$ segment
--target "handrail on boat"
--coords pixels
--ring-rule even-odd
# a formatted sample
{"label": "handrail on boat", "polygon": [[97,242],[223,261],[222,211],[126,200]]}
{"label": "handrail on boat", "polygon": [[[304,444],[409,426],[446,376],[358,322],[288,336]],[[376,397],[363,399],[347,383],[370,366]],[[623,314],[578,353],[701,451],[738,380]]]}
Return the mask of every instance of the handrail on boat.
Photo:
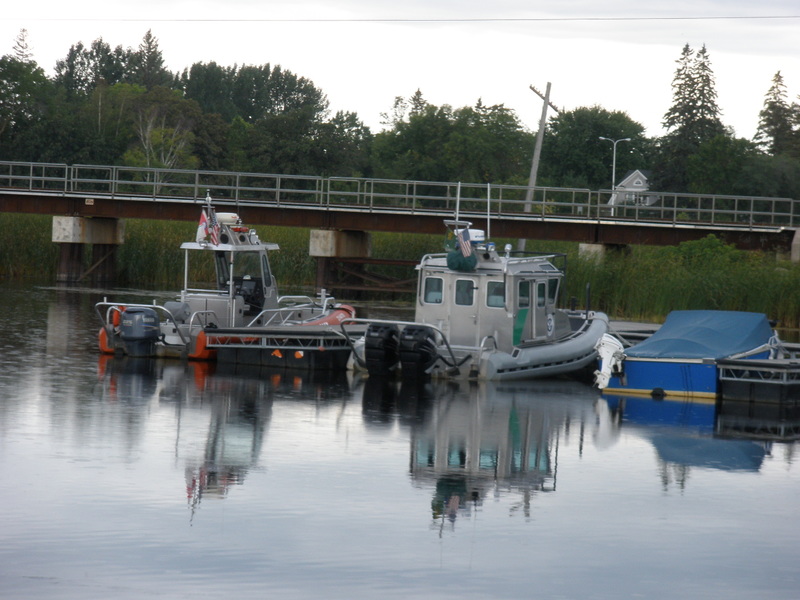
{"label": "handrail on boat", "polygon": [[352,354],[355,360],[364,368],[366,368],[366,364],[358,355],[353,346],[351,337],[344,326],[348,324],[360,323],[369,325],[372,324],[382,324],[402,326],[420,326],[427,327],[435,331],[439,336],[446,347],[453,363],[448,362],[441,354],[437,356],[453,369],[457,370],[462,365],[472,356],[468,353],[459,363],[450,344],[443,332],[438,327],[426,323],[402,321],[373,319],[353,318],[346,318],[340,322],[340,327],[351,348]]}
{"label": "handrail on boat", "polygon": [[[113,320],[111,316],[113,311],[121,314],[129,308],[147,308],[161,310],[166,316],[167,320],[171,322],[175,327],[175,329],[184,345],[188,345],[188,342],[180,329],[171,312],[163,306],[154,303],[152,304],[127,303],[119,302],[109,302],[106,297],[103,301],[95,304],[95,310],[104,328],[108,329]],[[202,312],[215,314],[212,311],[198,311],[192,314],[190,321],[190,328],[195,315]],[[100,309],[107,306],[105,319]]]}

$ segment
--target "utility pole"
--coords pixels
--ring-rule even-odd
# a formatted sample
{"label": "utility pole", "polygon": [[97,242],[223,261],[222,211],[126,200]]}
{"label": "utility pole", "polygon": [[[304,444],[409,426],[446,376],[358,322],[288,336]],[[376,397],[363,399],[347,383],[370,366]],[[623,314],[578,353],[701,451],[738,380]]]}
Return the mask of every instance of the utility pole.
{"label": "utility pole", "polygon": [[[531,167],[525,201],[524,212],[531,212],[534,189],[536,182],[541,151],[546,123],[548,105],[557,113],[561,111],[550,101],[550,95],[551,83],[548,81],[544,95],[532,85],[529,86],[531,90],[539,96],[543,100],[543,104]],[[517,245],[517,251],[525,251],[526,241],[524,238],[519,238]]]}

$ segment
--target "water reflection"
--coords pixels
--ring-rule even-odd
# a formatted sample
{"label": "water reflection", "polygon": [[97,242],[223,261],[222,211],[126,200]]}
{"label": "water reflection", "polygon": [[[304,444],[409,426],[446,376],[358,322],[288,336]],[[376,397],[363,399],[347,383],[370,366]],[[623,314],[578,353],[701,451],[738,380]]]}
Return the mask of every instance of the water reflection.
{"label": "water reflection", "polygon": [[[800,424],[794,412],[760,402],[749,402],[746,410],[739,403],[724,400],[712,401],[664,400],[642,397],[604,396],[615,430],[634,433],[652,445],[658,458],[658,471],[664,490],[675,484],[680,490],[685,488],[693,471],[700,469],[711,469],[724,471],[759,472],[767,459],[773,457],[774,442],[794,441]],[[794,453],[794,444],[781,445],[786,461],[791,461]],[[757,428],[750,418],[755,413],[762,414]],[[750,417],[744,418],[741,414],[744,409]],[[765,415],[771,415],[774,419],[768,420]],[[793,419],[785,419],[791,412]]]}
{"label": "water reflection", "polygon": [[276,401],[325,402],[346,402],[349,398],[351,385],[346,373],[312,373],[265,369],[255,367],[128,357],[112,357],[101,355],[98,361],[98,397],[104,403],[140,407],[144,414],[156,406],[171,406],[173,411],[174,458],[183,464],[187,500],[192,520],[203,499],[224,499],[233,487],[243,485],[249,472],[260,467],[264,444]]}
{"label": "water reflection", "polygon": [[556,491],[559,444],[571,436],[577,436],[577,453],[582,452],[584,441],[590,439],[602,446],[610,425],[602,419],[609,412],[599,408],[599,393],[585,385],[567,381],[500,384],[492,383],[477,384],[431,381],[398,383],[370,378],[363,390],[363,406],[365,417],[372,422],[391,423],[394,419],[410,425],[410,474],[415,487],[431,490],[431,517],[440,528],[481,508],[486,499],[512,494],[518,498],[512,509],[529,517],[532,499],[538,494]]}

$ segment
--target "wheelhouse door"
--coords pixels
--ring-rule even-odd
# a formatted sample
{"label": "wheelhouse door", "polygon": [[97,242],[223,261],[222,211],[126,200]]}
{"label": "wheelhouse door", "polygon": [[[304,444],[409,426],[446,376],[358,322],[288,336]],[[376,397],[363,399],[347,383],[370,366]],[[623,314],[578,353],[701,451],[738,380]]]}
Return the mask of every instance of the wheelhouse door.
{"label": "wheelhouse door", "polygon": [[452,280],[453,288],[448,292],[451,293],[449,317],[450,342],[455,344],[475,346],[479,344],[481,335],[477,325],[478,319],[478,307],[477,280],[469,277],[458,277]]}
{"label": "wheelhouse door", "polygon": [[514,345],[527,341],[542,340],[551,337],[553,329],[553,319],[552,314],[548,319],[548,288],[546,280],[522,279],[517,282],[516,299],[516,315],[514,325]]}

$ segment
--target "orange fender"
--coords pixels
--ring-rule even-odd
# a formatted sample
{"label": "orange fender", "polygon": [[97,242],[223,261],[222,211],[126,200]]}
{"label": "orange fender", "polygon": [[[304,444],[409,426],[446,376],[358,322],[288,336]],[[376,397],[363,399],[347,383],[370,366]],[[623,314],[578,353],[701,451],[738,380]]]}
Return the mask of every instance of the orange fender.
{"label": "orange fender", "polygon": [[195,347],[194,352],[188,355],[188,358],[195,360],[209,360],[215,358],[215,350],[207,348],[206,341],[206,336],[205,332],[201,330],[198,334],[195,341]]}
{"label": "orange fender", "polygon": [[105,327],[102,327],[98,334],[98,343],[99,349],[102,353],[107,354],[114,354],[115,351],[113,347],[109,345],[108,333]]}

